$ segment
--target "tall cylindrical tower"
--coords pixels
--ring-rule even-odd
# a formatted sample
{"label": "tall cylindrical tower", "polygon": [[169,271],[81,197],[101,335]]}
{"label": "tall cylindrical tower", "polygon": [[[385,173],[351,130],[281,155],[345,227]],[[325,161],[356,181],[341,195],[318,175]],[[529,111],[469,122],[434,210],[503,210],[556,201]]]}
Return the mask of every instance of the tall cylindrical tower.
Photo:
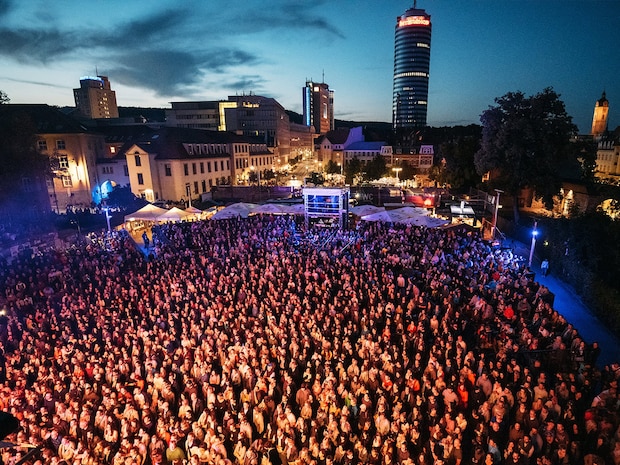
{"label": "tall cylindrical tower", "polygon": [[413,8],[408,9],[405,13],[397,18],[395,30],[393,93],[393,129],[410,128],[422,128],[426,126],[430,60],[431,40],[431,16],[427,14],[425,10],[416,8],[415,3]]}

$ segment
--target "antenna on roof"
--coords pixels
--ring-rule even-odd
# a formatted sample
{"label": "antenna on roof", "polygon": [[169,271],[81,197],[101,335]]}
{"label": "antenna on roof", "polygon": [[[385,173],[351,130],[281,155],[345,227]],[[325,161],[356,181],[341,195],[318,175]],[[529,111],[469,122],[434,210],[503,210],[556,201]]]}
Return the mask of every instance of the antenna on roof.
{"label": "antenna on roof", "polygon": [[324,70],[323,68],[322,75],[322,83],[325,83],[324,74],[325,76]]}
{"label": "antenna on roof", "polygon": [[415,10],[417,7],[417,0],[414,0],[414,5],[413,6]]}

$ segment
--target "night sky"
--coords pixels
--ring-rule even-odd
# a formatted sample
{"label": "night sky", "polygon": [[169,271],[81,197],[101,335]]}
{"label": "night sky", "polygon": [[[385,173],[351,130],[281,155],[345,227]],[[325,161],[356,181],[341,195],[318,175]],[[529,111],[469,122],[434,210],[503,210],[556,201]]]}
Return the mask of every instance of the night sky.
{"label": "night sky", "polygon": [[[194,1],[156,0],[150,1],[0,0],[0,87],[14,103],[41,103],[74,106],[72,89],[79,86],[80,77],[98,74],[108,75],[120,106],[169,107],[169,102],[183,100],[222,100],[233,94],[252,93],[276,98],[285,108],[301,113],[302,91],[306,79],[323,80],[335,91],[335,118],[358,121],[391,121],[394,25],[397,17],[413,5],[413,0],[311,0],[220,0]],[[551,86],[560,94],[581,133],[589,133],[594,105],[604,89],[610,102],[609,128],[620,126],[620,0],[418,0],[417,6],[431,14],[433,26],[431,57],[428,124],[435,126],[479,123],[480,114],[508,91],[522,91],[529,96]]]}

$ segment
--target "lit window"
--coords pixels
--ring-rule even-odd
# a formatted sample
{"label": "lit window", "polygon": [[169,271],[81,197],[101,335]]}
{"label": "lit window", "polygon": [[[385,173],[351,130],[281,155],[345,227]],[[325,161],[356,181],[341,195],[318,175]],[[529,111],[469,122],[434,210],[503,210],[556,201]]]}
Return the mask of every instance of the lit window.
{"label": "lit window", "polygon": [[72,187],[72,182],[71,177],[67,175],[63,175],[61,178],[63,187],[68,188]]}
{"label": "lit window", "polygon": [[60,169],[68,169],[69,165],[68,156],[66,155],[59,155],[58,160]]}

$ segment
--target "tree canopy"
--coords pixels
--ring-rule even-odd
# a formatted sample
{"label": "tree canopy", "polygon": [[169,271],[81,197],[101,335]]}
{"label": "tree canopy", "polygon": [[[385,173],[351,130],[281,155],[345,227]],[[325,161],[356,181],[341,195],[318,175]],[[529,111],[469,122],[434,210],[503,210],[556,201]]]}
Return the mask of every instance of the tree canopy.
{"label": "tree canopy", "polygon": [[535,197],[542,200],[547,208],[553,208],[553,197],[559,193],[562,180],[560,174],[568,165],[574,166],[577,154],[571,145],[571,138],[577,130],[560,97],[552,88],[547,88],[538,94],[527,97],[521,92],[510,92],[496,99],[496,105],[483,112],[481,120],[483,126],[481,146],[475,155],[475,165],[479,174],[492,173],[490,187],[499,187],[515,199],[515,219],[518,220],[518,207],[517,196],[522,188],[529,187],[533,189]]}

